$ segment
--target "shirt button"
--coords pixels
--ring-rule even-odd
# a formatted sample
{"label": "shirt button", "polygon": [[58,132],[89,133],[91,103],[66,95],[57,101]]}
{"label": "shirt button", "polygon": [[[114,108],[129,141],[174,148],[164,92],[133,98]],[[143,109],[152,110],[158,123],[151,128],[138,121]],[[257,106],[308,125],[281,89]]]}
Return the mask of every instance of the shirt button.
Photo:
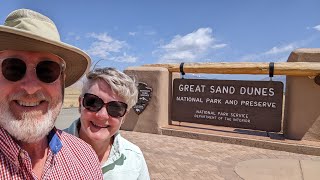
{"label": "shirt button", "polygon": [[20,156],[23,160],[25,158],[25,154],[21,151],[20,152]]}

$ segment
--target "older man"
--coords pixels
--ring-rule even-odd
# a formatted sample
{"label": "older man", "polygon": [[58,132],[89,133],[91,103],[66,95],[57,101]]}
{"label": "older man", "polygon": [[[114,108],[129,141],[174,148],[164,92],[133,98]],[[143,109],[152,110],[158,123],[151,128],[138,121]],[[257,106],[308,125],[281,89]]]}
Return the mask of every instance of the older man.
{"label": "older man", "polygon": [[64,87],[69,86],[78,80],[86,71],[90,62],[90,58],[83,52],[79,49],[70,45],[61,42],[56,26],[48,17],[34,11],[26,9],[19,9],[9,14],[3,26],[0,26],[0,61],[1,65],[0,84],[0,179],[102,179],[101,169],[98,158],[92,148],[81,140],[73,136],[56,129],[54,126],[55,121],[61,109],[64,95]]}

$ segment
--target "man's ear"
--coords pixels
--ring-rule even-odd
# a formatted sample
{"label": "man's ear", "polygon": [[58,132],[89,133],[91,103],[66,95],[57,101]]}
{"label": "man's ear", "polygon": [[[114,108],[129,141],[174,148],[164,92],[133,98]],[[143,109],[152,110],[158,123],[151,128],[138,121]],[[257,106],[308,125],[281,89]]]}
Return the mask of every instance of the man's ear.
{"label": "man's ear", "polygon": [[78,99],[79,104],[78,109],[78,110],[81,115],[81,109],[82,103],[81,102],[82,96],[80,95]]}

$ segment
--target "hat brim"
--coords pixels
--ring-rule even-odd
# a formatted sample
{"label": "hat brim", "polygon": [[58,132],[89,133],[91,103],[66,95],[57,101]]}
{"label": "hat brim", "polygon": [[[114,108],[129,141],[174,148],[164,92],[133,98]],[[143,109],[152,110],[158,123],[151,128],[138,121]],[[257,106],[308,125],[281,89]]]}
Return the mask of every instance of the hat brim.
{"label": "hat brim", "polygon": [[89,69],[91,63],[91,59],[86,53],[79,49],[75,47],[65,43],[44,38],[40,36],[35,35],[26,31],[13,28],[5,26],[0,26],[0,51],[5,50],[16,50],[31,51],[48,52],[57,55],[63,59],[66,64],[66,68],[65,72],[66,76],[65,83],[65,88],[73,84],[81,78]]}

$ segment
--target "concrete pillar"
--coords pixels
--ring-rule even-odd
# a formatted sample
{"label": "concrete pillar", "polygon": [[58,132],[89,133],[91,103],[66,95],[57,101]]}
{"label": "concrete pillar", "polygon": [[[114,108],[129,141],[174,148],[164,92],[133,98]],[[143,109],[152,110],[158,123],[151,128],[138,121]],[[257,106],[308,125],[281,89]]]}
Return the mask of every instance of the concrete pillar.
{"label": "concrete pillar", "polygon": [[169,73],[166,68],[156,67],[129,67],[124,71],[127,75],[132,76],[136,79],[136,82],[141,82],[146,83],[148,87],[152,88],[152,94],[148,105],[143,112],[139,115],[131,109],[126,116],[124,122],[121,127],[121,129],[126,130],[142,132],[158,134],[162,133],[161,132],[160,127],[168,125],[168,117],[169,95]]}
{"label": "concrete pillar", "polygon": [[[301,140],[317,119],[319,119],[320,113],[320,86],[315,83],[314,80],[307,77],[301,77],[287,76],[286,83],[285,111],[284,116],[284,122],[283,126],[284,136],[289,139]],[[320,48],[316,48],[314,49],[298,49],[292,52],[288,58],[288,62],[320,62]],[[319,133],[320,131],[320,127],[318,127]]]}

